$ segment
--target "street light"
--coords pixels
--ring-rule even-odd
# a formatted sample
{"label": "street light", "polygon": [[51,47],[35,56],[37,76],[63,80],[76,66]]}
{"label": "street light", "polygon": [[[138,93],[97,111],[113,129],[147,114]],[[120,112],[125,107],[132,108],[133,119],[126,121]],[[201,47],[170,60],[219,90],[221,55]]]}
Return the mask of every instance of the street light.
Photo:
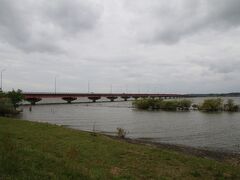
{"label": "street light", "polygon": [[110,92],[112,95],[112,84],[110,84]]}
{"label": "street light", "polygon": [[88,91],[87,89],[88,93],[90,93],[90,83],[88,79]]}
{"label": "street light", "polygon": [[3,72],[7,69],[2,69],[1,72],[1,87],[0,91],[2,92],[3,91],[2,84],[2,76]]}
{"label": "street light", "polygon": [[56,95],[57,87],[57,76],[55,76],[54,81],[54,91]]}

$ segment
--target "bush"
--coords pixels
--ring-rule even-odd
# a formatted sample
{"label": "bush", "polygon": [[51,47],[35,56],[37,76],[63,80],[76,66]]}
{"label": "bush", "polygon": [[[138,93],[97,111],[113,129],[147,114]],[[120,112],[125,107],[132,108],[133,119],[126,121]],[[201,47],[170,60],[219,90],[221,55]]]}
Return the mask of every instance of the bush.
{"label": "bush", "polygon": [[145,99],[135,100],[133,103],[133,104],[136,108],[141,109],[147,110],[150,109],[159,109],[171,111],[182,110],[189,110],[190,107],[192,102],[190,100],[186,100],[186,99],[178,101],[176,100],[168,100],[156,99],[156,100],[148,98],[149,99]]}
{"label": "bush", "polygon": [[17,112],[14,107],[10,99],[5,97],[0,97],[0,116],[4,116],[13,114],[17,114]]}
{"label": "bush", "polygon": [[192,105],[193,110],[198,110],[199,109],[199,105],[195,104]]}
{"label": "bush", "polygon": [[236,112],[239,111],[239,106],[234,103],[234,100],[230,99],[229,98],[226,104],[224,104],[224,111]]}
{"label": "bush", "polygon": [[179,101],[178,102],[178,108],[181,110],[189,110],[190,106],[191,108],[192,101],[190,100],[184,99]]}
{"label": "bush", "polygon": [[142,99],[136,100],[133,102],[133,106],[134,106],[138,109],[146,110],[149,109],[159,109],[159,103],[157,103],[161,100],[157,100],[149,98],[146,98]]}
{"label": "bush", "polygon": [[127,133],[123,128],[117,128],[117,136],[121,138],[125,138],[125,137]]}
{"label": "bush", "polygon": [[176,111],[178,107],[178,103],[179,105],[178,101],[174,100],[170,101],[162,101],[160,104],[160,109],[171,111]]}
{"label": "bush", "polygon": [[0,91],[0,98],[2,98],[6,97],[6,94],[5,93]]}
{"label": "bush", "polygon": [[223,100],[220,98],[216,98],[218,99],[208,99],[204,100],[203,104],[200,105],[200,110],[207,111],[219,111],[223,110]]}

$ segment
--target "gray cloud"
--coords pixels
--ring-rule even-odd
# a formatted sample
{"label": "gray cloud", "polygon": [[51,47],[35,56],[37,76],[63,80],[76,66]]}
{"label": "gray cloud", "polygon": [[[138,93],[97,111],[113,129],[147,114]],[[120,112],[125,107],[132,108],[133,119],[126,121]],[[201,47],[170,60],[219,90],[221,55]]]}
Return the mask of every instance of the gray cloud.
{"label": "gray cloud", "polygon": [[145,92],[186,93],[221,92],[239,91],[240,61],[240,33],[239,2],[235,0],[200,0],[196,1],[190,0],[175,1],[153,0],[149,1],[143,0],[113,0],[109,1],[101,0],[63,0],[55,1],[41,0],[37,1],[31,0],[16,1],[12,0],[0,0],[0,69],[5,68],[3,81],[4,89],[9,90],[13,88],[19,88],[25,91],[53,91],[54,76],[58,75],[58,91],[86,92],[88,80],[91,85],[91,91],[98,92],[109,92],[111,83],[115,92],[124,92],[127,86],[128,92]]}
{"label": "gray cloud", "polygon": [[[210,30],[215,31],[225,31],[232,28],[239,27],[240,23],[240,1],[236,0],[210,0],[212,1],[204,0],[196,1],[188,0],[184,0],[180,3],[175,1],[170,0],[169,2],[160,1],[153,3],[146,7],[141,5],[138,13],[143,11],[143,9],[149,8],[151,11],[151,13],[145,13],[135,18],[139,21],[135,24],[139,26],[144,30],[140,30],[140,39],[142,42],[155,43],[161,42],[167,44],[174,44],[182,39],[191,35],[199,34],[204,31]],[[145,19],[150,19],[148,21]]]}
{"label": "gray cloud", "polygon": [[62,0],[57,2],[43,1],[36,3],[29,1],[24,1],[18,2],[10,0],[0,0],[0,39],[4,42],[8,43],[13,46],[21,50],[28,52],[56,52],[58,53],[64,50],[60,46],[63,40],[64,41],[63,37],[66,35],[79,32],[79,31],[93,29],[99,18],[100,13],[96,7],[91,3],[86,3],[83,1],[70,1]]}
{"label": "gray cloud", "polygon": [[226,74],[235,73],[239,73],[240,75],[240,58],[238,57],[234,57],[230,56],[222,58],[224,57],[215,58],[217,57],[205,58],[199,59],[191,61],[191,63],[196,64],[202,67],[206,68],[214,73]]}
{"label": "gray cloud", "polygon": [[61,1],[57,1],[49,2],[49,4],[46,8],[46,19],[48,20],[55,25],[60,27],[65,31],[69,31],[69,33],[76,33],[80,31],[93,29],[100,17],[101,9],[98,5],[93,4],[88,1],[84,1],[72,0],[73,1],[59,0]]}

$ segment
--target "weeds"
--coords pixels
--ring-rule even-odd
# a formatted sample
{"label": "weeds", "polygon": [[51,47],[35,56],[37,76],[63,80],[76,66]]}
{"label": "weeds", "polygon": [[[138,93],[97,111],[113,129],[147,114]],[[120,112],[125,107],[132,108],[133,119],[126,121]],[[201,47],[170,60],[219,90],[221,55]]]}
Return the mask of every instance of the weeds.
{"label": "weeds", "polygon": [[126,137],[127,131],[122,128],[117,128],[117,136],[120,138],[125,138]]}
{"label": "weeds", "polygon": [[91,135],[93,136],[97,136],[96,129],[96,122],[94,121]]}

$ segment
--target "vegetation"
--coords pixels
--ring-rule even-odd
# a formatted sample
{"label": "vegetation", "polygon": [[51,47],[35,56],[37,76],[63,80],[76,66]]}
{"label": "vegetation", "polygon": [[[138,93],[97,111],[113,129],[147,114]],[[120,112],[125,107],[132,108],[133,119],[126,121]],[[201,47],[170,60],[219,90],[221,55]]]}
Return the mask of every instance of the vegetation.
{"label": "vegetation", "polygon": [[6,94],[1,91],[0,92],[0,98],[2,98],[6,97]]}
{"label": "vegetation", "polygon": [[225,104],[223,104],[223,100],[220,98],[216,98],[218,99],[208,99],[204,100],[204,101],[199,107],[200,110],[211,112],[212,111],[225,111],[234,112],[239,111],[239,106],[233,103],[235,102],[231,99],[228,99],[227,103]]}
{"label": "vegetation", "polygon": [[130,144],[123,140],[115,140],[106,136],[102,135],[93,136],[89,133],[65,128],[59,126],[5,118],[0,118],[0,179],[240,179],[240,168],[239,164],[233,164],[232,161],[217,161],[210,159],[197,157],[170,150],[157,148],[150,146]]}
{"label": "vegetation", "polygon": [[160,104],[159,108],[164,110],[175,111],[177,110],[179,102],[175,100],[164,100],[160,102]]}
{"label": "vegetation", "polygon": [[126,134],[127,134],[126,130],[125,130],[122,128],[117,128],[117,136],[121,138],[125,138]]}
{"label": "vegetation", "polygon": [[178,100],[168,100],[158,99],[146,98],[142,98],[144,99],[140,99],[133,101],[133,106],[134,106],[138,109],[146,110],[159,109],[169,111],[185,110],[189,110],[191,106],[194,110],[199,110],[209,112],[223,111],[236,112],[240,109],[238,105],[236,105],[232,99],[228,99],[227,103],[225,104],[224,104],[222,99],[220,98],[205,99],[202,104],[198,105],[193,103],[193,106],[191,101],[186,99]]}
{"label": "vegetation", "polygon": [[142,99],[139,99],[134,101],[133,104],[136,108],[141,109],[146,109],[144,110],[151,109],[156,109],[169,110],[173,111],[180,110],[189,110],[189,109],[191,105],[191,101],[189,100],[184,99],[182,100],[169,100],[157,99],[146,98]]}
{"label": "vegetation", "polygon": [[239,111],[239,106],[234,103],[234,100],[230,99],[229,98],[226,104],[224,104],[224,110],[227,111],[231,112],[235,112]]}
{"label": "vegetation", "polygon": [[0,116],[5,116],[13,114],[16,114],[17,112],[14,107],[12,103],[9,98],[2,96],[4,97],[0,97]]}
{"label": "vegetation", "polygon": [[16,110],[16,108],[18,105],[23,99],[22,91],[20,90],[14,91],[16,90],[13,90],[7,93],[1,92],[0,93],[0,116],[6,116],[16,114],[20,112]]}
{"label": "vegetation", "polygon": [[179,108],[183,110],[189,110],[189,108],[190,108],[192,103],[191,100],[184,99],[179,101],[178,102],[178,108]]}
{"label": "vegetation", "polygon": [[205,111],[222,111],[223,109],[223,100],[220,98],[213,99],[215,98],[211,99],[205,99],[203,103],[199,106],[199,109]]}
{"label": "vegetation", "polygon": [[147,110],[148,109],[158,109],[159,107],[159,105],[162,100],[162,99],[157,100],[150,98],[142,98],[144,99],[140,99],[133,101],[133,105],[139,109]]}
{"label": "vegetation", "polygon": [[13,88],[13,90],[8,92],[7,95],[7,96],[11,101],[13,105],[15,108],[18,107],[19,103],[23,101],[24,97],[22,93],[22,90],[18,89],[16,92]]}

